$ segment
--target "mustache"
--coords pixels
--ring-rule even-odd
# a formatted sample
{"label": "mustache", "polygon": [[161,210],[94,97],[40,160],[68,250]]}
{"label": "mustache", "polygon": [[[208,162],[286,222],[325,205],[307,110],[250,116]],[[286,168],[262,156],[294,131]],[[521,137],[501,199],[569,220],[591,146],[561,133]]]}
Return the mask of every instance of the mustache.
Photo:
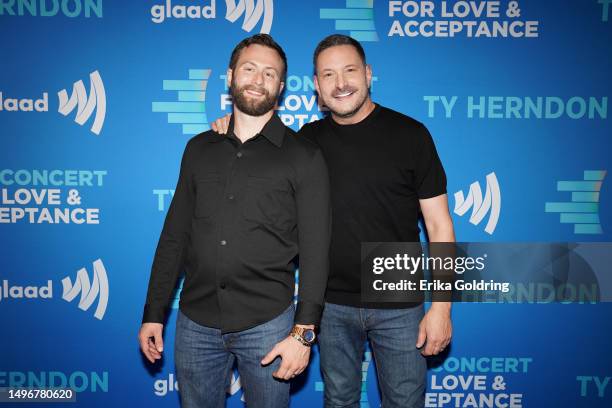
{"label": "mustache", "polygon": [[346,86],[340,89],[337,89],[332,92],[332,96],[335,97],[336,97],[343,94],[352,93],[356,92],[358,90],[356,87],[350,86]]}

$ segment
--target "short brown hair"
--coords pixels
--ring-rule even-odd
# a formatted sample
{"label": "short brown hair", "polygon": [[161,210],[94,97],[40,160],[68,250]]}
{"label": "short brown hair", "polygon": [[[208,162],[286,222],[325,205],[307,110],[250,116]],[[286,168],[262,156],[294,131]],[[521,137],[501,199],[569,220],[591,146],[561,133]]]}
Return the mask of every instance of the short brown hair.
{"label": "short brown hair", "polygon": [[271,48],[278,53],[284,65],[284,70],[281,75],[283,82],[287,72],[287,59],[284,51],[280,45],[268,34],[257,34],[244,39],[239,43],[235,47],[231,54],[229,66],[234,71],[242,50],[250,45],[257,44]]}

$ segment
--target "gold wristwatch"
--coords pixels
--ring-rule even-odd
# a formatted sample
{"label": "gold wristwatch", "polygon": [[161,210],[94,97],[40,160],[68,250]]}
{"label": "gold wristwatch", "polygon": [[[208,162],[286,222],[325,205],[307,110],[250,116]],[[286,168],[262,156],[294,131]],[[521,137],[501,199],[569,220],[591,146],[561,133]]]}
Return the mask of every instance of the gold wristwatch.
{"label": "gold wristwatch", "polygon": [[294,326],[289,334],[305,346],[310,347],[315,343],[316,339],[316,334],[313,329],[296,326]]}

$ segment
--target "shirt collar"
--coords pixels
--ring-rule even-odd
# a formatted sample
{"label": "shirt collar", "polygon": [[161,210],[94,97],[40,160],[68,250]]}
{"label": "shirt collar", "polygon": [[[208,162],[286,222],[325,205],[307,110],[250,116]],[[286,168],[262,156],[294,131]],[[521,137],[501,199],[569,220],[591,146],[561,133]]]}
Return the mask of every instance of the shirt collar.
{"label": "shirt collar", "polygon": [[[277,115],[273,114],[269,121],[267,122],[259,133],[262,135],[277,147],[281,147],[285,136],[285,126]],[[224,139],[226,136],[214,132],[207,140],[212,143],[218,142]],[[228,129],[228,134],[233,134],[234,122],[234,117],[232,114]]]}

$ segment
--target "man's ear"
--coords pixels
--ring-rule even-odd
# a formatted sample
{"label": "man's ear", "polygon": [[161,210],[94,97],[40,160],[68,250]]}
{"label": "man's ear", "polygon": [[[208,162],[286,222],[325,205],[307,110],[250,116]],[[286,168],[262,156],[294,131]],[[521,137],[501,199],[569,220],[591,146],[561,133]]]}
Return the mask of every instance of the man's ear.
{"label": "man's ear", "polygon": [[366,64],[366,75],[368,90],[371,86],[372,78],[372,71],[371,66],[370,64]]}
{"label": "man's ear", "polygon": [[282,92],[284,88],[285,83],[282,80],[280,83],[279,94],[279,96]]}
{"label": "man's ear", "polygon": [[226,85],[228,89],[231,87],[232,78],[233,72],[231,68],[228,68],[226,72]]}
{"label": "man's ear", "polygon": [[320,95],[319,85],[318,82],[317,76],[315,73],[313,76],[314,84],[316,92]]}

